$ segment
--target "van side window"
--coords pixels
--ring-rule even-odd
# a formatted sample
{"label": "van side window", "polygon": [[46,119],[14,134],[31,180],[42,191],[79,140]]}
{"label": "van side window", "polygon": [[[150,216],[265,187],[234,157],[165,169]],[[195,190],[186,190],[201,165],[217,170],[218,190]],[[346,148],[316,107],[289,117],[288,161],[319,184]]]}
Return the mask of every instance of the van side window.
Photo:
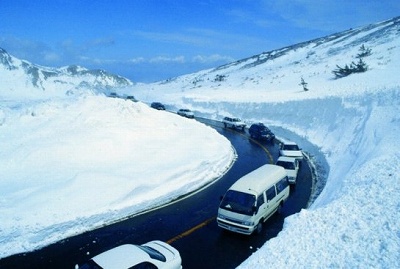
{"label": "van side window", "polygon": [[277,184],[276,182],[277,192],[280,193],[282,191],[288,186],[288,181],[286,176],[285,178],[281,179]]}
{"label": "van side window", "polygon": [[262,193],[257,199],[257,207],[261,206],[264,202],[264,197]]}
{"label": "van side window", "polygon": [[273,199],[276,195],[275,186],[273,186],[266,191],[267,200],[269,201]]}

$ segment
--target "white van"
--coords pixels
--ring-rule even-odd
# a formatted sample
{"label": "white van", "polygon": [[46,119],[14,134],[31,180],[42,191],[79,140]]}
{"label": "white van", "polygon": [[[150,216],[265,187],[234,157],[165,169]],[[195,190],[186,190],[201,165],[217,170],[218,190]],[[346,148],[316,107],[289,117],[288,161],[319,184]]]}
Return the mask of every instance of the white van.
{"label": "white van", "polygon": [[295,158],[291,157],[281,156],[277,159],[276,165],[281,166],[286,170],[288,176],[288,180],[289,184],[296,184],[297,180],[297,177],[299,169],[299,160]]}
{"label": "white van", "polygon": [[261,232],[263,223],[271,216],[280,209],[284,202],[288,199],[290,191],[286,172],[284,168],[280,166],[270,164],[266,164],[244,176],[233,184],[222,198],[218,211],[217,222],[219,227],[235,232],[249,235],[256,231],[257,233]]}

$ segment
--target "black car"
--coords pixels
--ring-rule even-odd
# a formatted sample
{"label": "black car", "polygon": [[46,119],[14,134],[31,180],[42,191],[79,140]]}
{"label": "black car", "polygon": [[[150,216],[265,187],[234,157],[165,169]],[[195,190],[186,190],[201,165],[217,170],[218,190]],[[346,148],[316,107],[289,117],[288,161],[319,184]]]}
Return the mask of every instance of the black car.
{"label": "black car", "polygon": [[165,106],[159,102],[153,102],[151,105],[152,108],[159,110],[165,110]]}
{"label": "black car", "polygon": [[249,131],[250,136],[255,139],[262,140],[272,141],[275,137],[271,130],[262,123],[255,123],[250,126]]}
{"label": "black car", "polygon": [[128,97],[127,95],[125,99],[128,100],[130,100],[134,102],[138,102],[138,101],[134,96],[130,95],[128,95]]}

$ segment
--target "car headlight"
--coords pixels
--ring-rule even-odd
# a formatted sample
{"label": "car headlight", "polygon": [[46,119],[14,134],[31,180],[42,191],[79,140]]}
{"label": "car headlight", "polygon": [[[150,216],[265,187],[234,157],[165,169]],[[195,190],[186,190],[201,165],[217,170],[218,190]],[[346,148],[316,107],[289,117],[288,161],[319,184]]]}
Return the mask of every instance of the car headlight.
{"label": "car headlight", "polygon": [[244,220],[243,225],[248,226],[254,226],[254,222],[246,221],[245,222]]}

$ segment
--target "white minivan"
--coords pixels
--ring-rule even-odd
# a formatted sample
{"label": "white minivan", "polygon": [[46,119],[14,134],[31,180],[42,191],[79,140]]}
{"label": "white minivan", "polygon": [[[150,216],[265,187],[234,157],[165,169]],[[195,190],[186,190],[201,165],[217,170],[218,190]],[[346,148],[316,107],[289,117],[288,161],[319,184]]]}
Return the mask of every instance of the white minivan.
{"label": "white minivan", "polygon": [[250,235],[255,231],[260,234],[263,223],[277,211],[281,208],[284,202],[288,199],[290,191],[287,174],[284,168],[280,166],[270,164],[266,164],[244,176],[234,183],[228,190],[222,198],[218,211],[217,222],[219,227],[235,232]]}
{"label": "white minivan", "polygon": [[286,170],[288,176],[288,180],[289,184],[296,184],[297,180],[297,177],[299,169],[299,160],[295,158],[291,157],[281,156],[277,159],[276,165],[281,166]]}

